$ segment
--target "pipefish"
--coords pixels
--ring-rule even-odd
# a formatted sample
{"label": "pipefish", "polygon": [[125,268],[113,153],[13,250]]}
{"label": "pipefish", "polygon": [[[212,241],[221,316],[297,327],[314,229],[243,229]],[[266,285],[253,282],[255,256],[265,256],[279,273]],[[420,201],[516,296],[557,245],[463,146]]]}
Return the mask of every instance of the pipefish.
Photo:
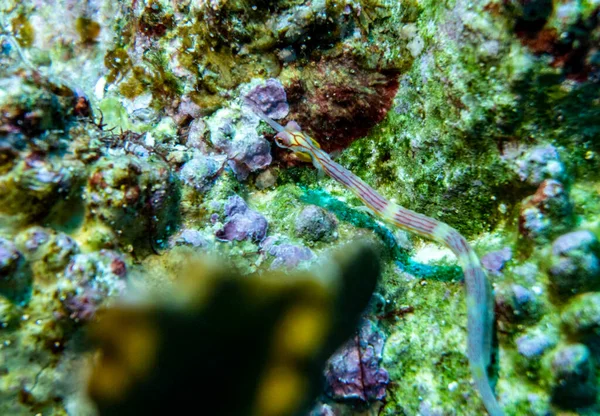
{"label": "pipefish", "polygon": [[458,231],[446,224],[408,209],[388,200],[350,171],[332,160],[314,139],[302,132],[300,126],[292,120],[284,127],[264,114],[253,102],[248,102],[252,109],[258,116],[277,131],[275,138],[277,146],[291,150],[301,160],[312,163],[318,171],[325,173],[343,185],[357,196],[372,214],[399,228],[445,245],[455,254],[463,270],[466,287],[468,344],[467,350],[472,376],[489,416],[500,416],[504,414],[499,405],[491,388],[487,372],[492,354],[492,342],[494,327],[494,306],[492,289],[478,257],[467,241]]}

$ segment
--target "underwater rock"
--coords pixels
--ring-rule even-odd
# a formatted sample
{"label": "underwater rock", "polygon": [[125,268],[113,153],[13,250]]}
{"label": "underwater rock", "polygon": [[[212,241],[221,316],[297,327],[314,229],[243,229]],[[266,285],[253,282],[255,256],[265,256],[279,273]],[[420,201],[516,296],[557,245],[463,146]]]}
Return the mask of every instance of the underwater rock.
{"label": "underwater rock", "polygon": [[514,16],[523,21],[535,24],[540,22],[544,23],[552,12],[553,8],[553,4],[552,0],[505,0],[504,3]]}
{"label": "underwater rock", "polygon": [[[65,125],[75,107],[76,99],[70,91],[59,91],[59,86],[45,85],[38,75],[24,72],[22,75],[6,76],[0,77],[0,137],[9,134],[21,134],[27,137],[34,137],[39,136],[51,129],[62,129]],[[54,93],[50,90],[54,88]]]}
{"label": "underwater rock", "polygon": [[10,241],[6,239],[0,237],[0,275],[3,281],[9,279],[9,276],[15,272],[22,261],[22,255],[17,249],[15,245]]}
{"label": "underwater rock", "polygon": [[426,400],[425,400],[420,403],[419,408],[419,416],[444,416],[444,411],[441,407],[432,405],[430,401]]}
{"label": "underwater rock", "polygon": [[[234,416],[256,415],[267,416],[290,416],[306,413],[320,391],[323,365],[329,356],[352,334],[376,284],[380,269],[373,249],[362,246],[345,248],[330,265],[319,269],[317,274],[306,272],[295,275],[276,273],[248,276],[241,276],[216,264],[192,259],[176,273],[178,286],[130,305],[124,304],[110,308],[101,314],[90,332],[93,340],[101,352],[94,364],[88,383],[89,394],[97,406],[100,415],[160,414],[171,412],[174,401],[185,407],[202,405],[202,413]],[[377,346],[379,341],[367,338]]]}
{"label": "underwater rock", "polygon": [[18,159],[19,153],[17,149],[12,144],[8,142],[0,142],[0,175],[3,175],[9,172],[14,166]]}
{"label": "underwater rock", "polygon": [[177,203],[178,196],[175,178],[171,173],[169,167],[163,162],[153,158],[146,159],[132,155],[119,155],[100,159],[94,166],[85,187],[86,221],[97,220],[109,227],[118,235],[119,244],[130,245],[135,249],[146,251],[154,247],[155,242],[163,241],[176,227],[178,219]]}
{"label": "underwater rock", "polygon": [[593,404],[596,400],[597,387],[594,375],[594,366],[590,352],[586,346],[582,344],[574,344],[561,347],[555,352],[551,363],[552,385],[552,398],[553,402],[562,407],[572,409],[585,407]]}
{"label": "underwater rock", "polygon": [[77,242],[69,236],[63,233],[56,233],[49,243],[47,250],[42,259],[42,260],[47,267],[52,270],[56,270],[64,268],[68,263],[72,256],[79,253],[79,248]]}
{"label": "underwater rock", "polygon": [[567,297],[574,294],[596,289],[600,287],[600,243],[592,232],[585,230],[581,230],[562,235],[555,240],[552,245],[552,252],[551,265],[548,271],[551,290],[561,297]]}
{"label": "underwater rock", "polygon": [[309,241],[332,241],[337,237],[336,232],[338,222],[334,215],[320,207],[313,205],[309,205],[303,209],[297,217],[295,223],[295,231],[297,236]]}
{"label": "underwater rock", "polygon": [[72,185],[74,172],[65,164],[55,160],[51,160],[36,152],[30,152],[23,155],[10,171],[0,177],[0,213],[17,216],[26,220],[47,214],[56,202],[69,194]]}
{"label": "underwater rock", "polygon": [[65,233],[55,231],[52,229],[35,226],[29,228],[17,235],[16,242],[18,246],[22,249],[27,258],[33,265],[35,275],[45,275],[48,273],[55,273],[64,269],[69,262],[72,256],[79,253],[79,247],[76,241]]}
{"label": "underwater rock", "polygon": [[252,104],[257,106],[262,112],[270,118],[276,120],[287,116],[289,111],[289,107],[285,90],[283,86],[279,80],[271,78],[262,83],[255,86],[245,95],[245,99],[250,100]]}
{"label": "underwater rock", "polygon": [[535,322],[541,315],[541,306],[534,292],[520,285],[514,284],[503,284],[499,283],[495,289],[495,309],[498,322],[500,327],[506,330],[519,324]]}
{"label": "underwater rock", "polygon": [[512,259],[512,250],[508,247],[503,248],[503,249],[483,255],[481,258],[481,262],[484,268],[490,273],[498,275],[504,267],[505,263]]}
{"label": "underwater rock", "polygon": [[545,241],[562,231],[566,231],[572,223],[572,206],[568,194],[561,183],[552,179],[547,179],[542,182],[534,195],[527,198],[523,201],[519,218],[519,229],[522,235],[530,239],[538,241]]}
{"label": "underwater rock", "polygon": [[255,242],[259,242],[263,240],[266,235],[268,224],[266,218],[257,212],[250,209],[241,197],[234,195],[227,200],[224,212],[226,221],[222,229],[216,231],[215,236],[219,239],[225,241],[240,241],[249,239]]}
{"label": "underwater rock", "polygon": [[386,370],[380,367],[385,339],[383,333],[375,328],[373,323],[365,320],[361,325],[358,335],[349,341],[329,359],[325,373],[327,394],[335,400],[355,400],[364,402],[381,400],[385,397],[389,376]]}
{"label": "underwater rock", "polygon": [[0,331],[6,329],[11,329],[18,324],[18,321],[20,316],[20,312],[17,306],[11,300],[4,296],[0,295]]}
{"label": "underwater rock", "polygon": [[188,133],[185,139],[185,146],[191,149],[196,149],[204,153],[208,153],[208,149],[207,140],[205,136],[207,131],[207,126],[204,120],[200,118],[197,118],[192,121],[188,127]]}
{"label": "underwater rock", "polygon": [[71,319],[78,321],[88,321],[92,319],[99,307],[106,305],[110,298],[115,298],[123,293],[126,287],[125,277],[127,272],[126,263],[120,254],[114,251],[102,250],[97,252],[75,255],[64,271],[64,281],[60,281],[59,288],[60,298]]}
{"label": "underwater rock", "polygon": [[313,35],[320,32],[313,28],[325,25],[328,21],[328,13],[326,1],[322,0],[317,0],[308,5],[301,4],[288,9],[285,13],[270,20],[267,24],[279,40],[283,43],[288,45],[296,43],[307,37],[310,38],[309,32],[313,31]]}
{"label": "underwater rock", "polygon": [[47,244],[51,237],[52,230],[51,229],[38,226],[34,226],[27,229],[21,233],[17,237],[17,242],[22,249],[27,253],[33,256],[33,259],[37,259],[35,254],[39,249]]}
{"label": "underwater rock", "polygon": [[186,162],[181,168],[179,175],[184,185],[190,186],[198,191],[203,193],[208,191],[213,184],[223,166],[223,162],[214,157],[206,156],[196,153],[193,158]]}
{"label": "underwater rock", "polygon": [[19,301],[24,299],[30,289],[31,281],[31,275],[29,270],[26,266],[26,261],[22,254],[14,243],[7,239],[0,237],[0,292],[11,299]]}
{"label": "underwater rock", "polygon": [[273,169],[266,169],[258,174],[256,178],[255,184],[257,188],[261,190],[269,188],[275,185],[277,180],[277,176]]}
{"label": "underwater rock", "polygon": [[595,292],[580,295],[572,299],[565,308],[561,315],[563,326],[566,332],[573,338],[587,345],[596,353],[600,352],[600,293]]}
{"label": "underwater rock", "polygon": [[210,140],[214,147],[227,155],[231,167],[239,180],[244,180],[248,177],[249,173],[264,169],[270,165],[272,160],[270,143],[264,138],[258,135],[256,129],[258,125],[258,118],[254,115],[240,114],[229,109],[221,109],[209,120],[208,125],[210,133]]}
{"label": "underwater rock", "polygon": [[516,162],[516,170],[521,180],[533,186],[538,186],[546,179],[562,180],[565,174],[565,168],[559,156],[557,149],[551,145],[546,145],[533,148],[528,151],[520,158]]}
{"label": "underwater rock", "polygon": [[182,244],[189,245],[193,247],[208,247],[209,243],[206,237],[202,232],[195,230],[190,229],[186,229],[181,232],[176,240],[176,244]]}
{"label": "underwater rock", "polygon": [[275,269],[284,268],[288,270],[295,269],[301,264],[312,260],[316,257],[309,248],[302,246],[285,243],[280,243],[276,237],[269,237],[262,242],[261,247],[262,250],[275,257],[270,266],[270,269]]}
{"label": "underwater rock", "polygon": [[524,335],[516,339],[517,350],[521,356],[528,360],[539,361],[543,354],[555,346],[557,342],[554,338],[544,333],[538,332]]}

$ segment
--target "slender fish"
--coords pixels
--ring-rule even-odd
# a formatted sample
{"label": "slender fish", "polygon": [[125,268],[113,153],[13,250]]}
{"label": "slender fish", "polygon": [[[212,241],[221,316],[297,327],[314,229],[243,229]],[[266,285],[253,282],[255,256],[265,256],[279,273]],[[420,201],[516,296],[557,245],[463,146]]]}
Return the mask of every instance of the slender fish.
{"label": "slender fish", "polygon": [[491,287],[478,257],[466,240],[458,231],[444,223],[405,208],[388,200],[351,172],[335,162],[323,151],[315,140],[302,132],[299,125],[292,121],[284,127],[267,116],[253,103],[249,103],[256,114],[278,132],[275,137],[278,147],[290,149],[302,160],[312,162],[316,169],[325,173],[348,188],[362,201],[372,214],[399,228],[438,242],[448,247],[457,257],[463,270],[466,284],[468,324],[468,354],[472,375],[487,411],[492,416],[500,416],[504,414],[499,405],[490,386],[487,370],[489,366],[492,352],[492,339],[494,324],[493,296]]}

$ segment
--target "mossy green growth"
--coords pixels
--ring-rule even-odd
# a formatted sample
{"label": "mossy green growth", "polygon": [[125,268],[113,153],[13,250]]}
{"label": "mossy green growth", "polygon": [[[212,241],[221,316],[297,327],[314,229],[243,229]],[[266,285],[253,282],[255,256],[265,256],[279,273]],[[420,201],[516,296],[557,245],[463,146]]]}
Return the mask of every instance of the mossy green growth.
{"label": "mossy green growth", "polygon": [[20,46],[26,48],[30,47],[33,43],[35,39],[35,31],[27,15],[22,11],[10,21],[15,35],[15,38]]}
{"label": "mossy green growth", "polygon": [[110,84],[121,78],[130,70],[132,66],[132,62],[125,48],[121,47],[118,47],[114,49],[107,52],[104,59],[104,65],[109,71],[107,75],[107,80]]}
{"label": "mossy green growth", "polygon": [[101,31],[101,27],[100,24],[87,17],[78,17],[75,22],[75,28],[84,44],[91,44],[95,42]]}
{"label": "mossy green growth", "polygon": [[[396,305],[410,305],[413,312],[403,315],[396,323],[394,319],[381,321],[384,326],[390,333],[385,345],[382,365],[389,372],[391,380],[396,380],[392,388],[388,389],[387,401],[382,414],[418,414],[422,401],[426,401],[431,408],[438,408],[448,412],[457,405],[467,414],[476,414],[483,411],[483,407],[475,390],[468,382],[470,378],[469,365],[466,353],[466,308],[463,285],[432,281],[425,282],[407,275],[398,276],[396,271],[392,269],[382,277],[385,287],[396,287],[394,301]],[[412,380],[408,384],[401,380]]]}
{"label": "mossy green growth", "polygon": [[108,130],[129,131],[139,131],[136,125],[133,124],[129,119],[128,113],[119,100],[115,97],[110,97],[104,99],[97,104],[100,111],[102,119],[102,123],[105,124],[104,129]]}
{"label": "mossy green growth", "polygon": [[[354,143],[343,155],[339,162],[384,194],[404,206],[450,224],[468,237],[490,229],[511,216],[505,214],[526,194],[512,183],[518,182],[516,175],[502,158],[498,148],[514,125],[509,121],[514,115],[514,93],[506,82],[505,74],[514,72],[515,61],[509,59],[502,61],[499,54],[482,54],[479,44],[453,40],[443,27],[431,25],[431,19],[440,19],[443,12],[448,14],[445,19],[461,19],[451,14],[443,4],[426,4],[414,25],[416,32],[424,44],[418,58],[421,63],[413,66],[402,82],[394,107],[388,114],[386,120],[371,131],[368,136]],[[500,23],[491,24],[485,19],[486,13],[482,11],[482,17],[474,15],[472,20],[459,23],[496,37],[500,51],[508,37]]]}

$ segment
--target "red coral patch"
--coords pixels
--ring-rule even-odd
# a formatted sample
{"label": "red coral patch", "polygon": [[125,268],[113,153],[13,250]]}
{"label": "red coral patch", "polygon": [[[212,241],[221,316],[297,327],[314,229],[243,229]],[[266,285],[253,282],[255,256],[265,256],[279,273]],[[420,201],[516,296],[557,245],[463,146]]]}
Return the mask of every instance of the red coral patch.
{"label": "red coral patch", "polygon": [[373,126],[382,121],[390,108],[398,89],[398,76],[397,72],[371,70],[362,68],[349,57],[342,56],[335,58],[323,58],[316,64],[302,69],[299,76],[293,79],[286,87],[290,111],[289,119],[297,121],[301,127],[315,138],[328,153],[346,148],[355,140],[366,135]]}

